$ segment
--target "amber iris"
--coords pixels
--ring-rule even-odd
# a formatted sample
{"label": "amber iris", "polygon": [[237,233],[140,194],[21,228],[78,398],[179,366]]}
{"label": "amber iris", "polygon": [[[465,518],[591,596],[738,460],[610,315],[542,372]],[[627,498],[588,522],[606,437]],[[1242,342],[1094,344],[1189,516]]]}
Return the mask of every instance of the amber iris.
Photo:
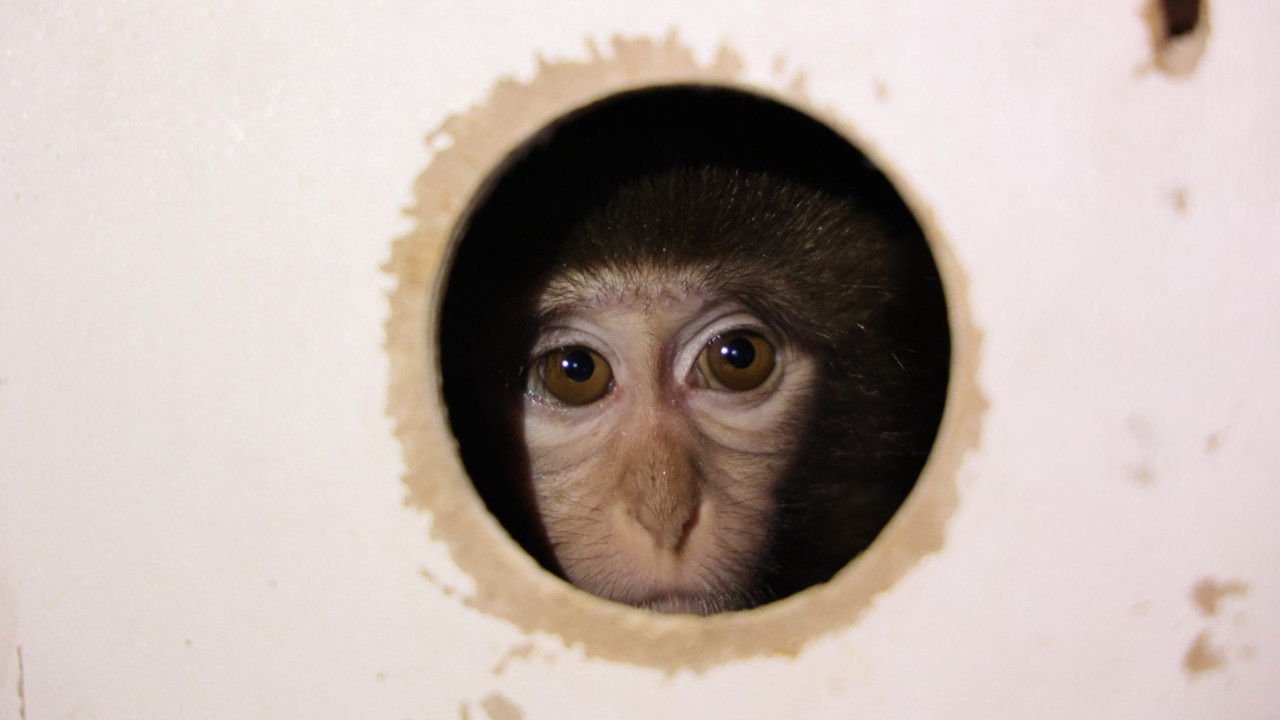
{"label": "amber iris", "polygon": [[771,375],[775,365],[775,350],[771,343],[759,334],[744,331],[726,334],[714,338],[704,349],[699,358],[699,364],[709,384],[717,389],[741,392],[751,390],[763,384]]}
{"label": "amber iris", "polygon": [[534,390],[550,400],[569,405],[584,405],[594,402],[607,394],[611,386],[612,373],[609,364],[596,352],[589,348],[575,346],[555,349],[540,356],[535,363],[536,379]]}

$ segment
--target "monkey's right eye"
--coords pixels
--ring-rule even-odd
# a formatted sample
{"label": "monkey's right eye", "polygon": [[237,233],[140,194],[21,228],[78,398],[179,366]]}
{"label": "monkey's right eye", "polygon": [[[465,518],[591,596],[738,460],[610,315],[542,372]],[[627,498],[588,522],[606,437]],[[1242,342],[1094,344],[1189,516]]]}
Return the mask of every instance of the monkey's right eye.
{"label": "monkey's right eye", "polygon": [[608,362],[593,350],[583,347],[567,347],[553,350],[543,354],[535,360],[530,378],[530,390],[545,398],[567,405],[584,405],[592,403],[606,395],[611,387],[612,373]]}

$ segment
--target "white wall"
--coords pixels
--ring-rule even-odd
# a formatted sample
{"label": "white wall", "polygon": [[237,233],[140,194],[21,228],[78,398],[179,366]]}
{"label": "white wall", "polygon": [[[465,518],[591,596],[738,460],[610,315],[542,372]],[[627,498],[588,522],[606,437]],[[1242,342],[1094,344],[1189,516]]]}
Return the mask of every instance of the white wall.
{"label": "white wall", "polygon": [[[982,718],[1280,717],[1280,483],[1280,44],[1280,6],[1264,2],[1213,3],[1206,53],[1187,75],[1156,70],[1142,2],[754,2],[534,3],[134,3],[112,0],[97,5],[10,3],[0,10],[0,718],[495,718],[805,717]],[[876,555],[829,587],[736,619],[661,619],[589,599],[542,576],[481,519],[474,550],[461,549],[444,511],[473,512],[444,440],[398,436],[385,410],[394,361],[385,347],[390,292],[405,276],[383,271],[397,238],[422,236],[402,209],[427,197],[413,184],[434,157],[424,138],[452,115],[472,118],[501,77],[534,87],[551,67],[615,67],[614,33],[663,42],[672,28],[700,66],[809,107],[855,133],[905,186],[944,254],[965,365],[943,445],[950,459],[925,484],[959,496],[926,547],[877,595],[864,592]],[[426,457],[449,503],[408,508],[405,478]],[[522,595],[568,608],[582,627],[538,620],[502,604]],[[597,90],[649,77],[641,66],[589,77]],[[511,573],[509,587],[496,587],[486,563]],[[744,65],[714,65],[721,44]],[[903,539],[927,530],[902,523]]]}

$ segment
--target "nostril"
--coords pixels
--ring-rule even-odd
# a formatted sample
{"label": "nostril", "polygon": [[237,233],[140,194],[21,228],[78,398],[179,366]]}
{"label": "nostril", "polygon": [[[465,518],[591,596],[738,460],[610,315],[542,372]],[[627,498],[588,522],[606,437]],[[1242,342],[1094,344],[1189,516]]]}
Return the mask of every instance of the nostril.
{"label": "nostril", "polygon": [[699,523],[701,516],[701,512],[702,504],[695,505],[691,514],[684,524],[681,529],[680,535],[675,545],[674,549],[676,553],[682,552],[694,530]]}

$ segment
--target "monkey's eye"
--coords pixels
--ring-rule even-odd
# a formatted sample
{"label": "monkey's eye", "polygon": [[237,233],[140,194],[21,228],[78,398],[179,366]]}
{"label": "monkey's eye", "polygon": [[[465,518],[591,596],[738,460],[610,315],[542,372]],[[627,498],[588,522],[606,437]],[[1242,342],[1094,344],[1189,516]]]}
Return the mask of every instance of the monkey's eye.
{"label": "monkey's eye", "polygon": [[530,376],[530,389],[545,398],[568,405],[585,405],[597,401],[608,392],[611,386],[612,373],[609,364],[598,353],[588,348],[575,346],[552,350],[538,357],[533,364],[534,373]]}
{"label": "monkey's eye", "polygon": [[698,364],[709,384],[716,389],[740,392],[751,390],[761,385],[771,376],[775,363],[775,350],[770,342],[758,334],[747,331],[739,331],[718,336],[710,341],[699,356]]}

